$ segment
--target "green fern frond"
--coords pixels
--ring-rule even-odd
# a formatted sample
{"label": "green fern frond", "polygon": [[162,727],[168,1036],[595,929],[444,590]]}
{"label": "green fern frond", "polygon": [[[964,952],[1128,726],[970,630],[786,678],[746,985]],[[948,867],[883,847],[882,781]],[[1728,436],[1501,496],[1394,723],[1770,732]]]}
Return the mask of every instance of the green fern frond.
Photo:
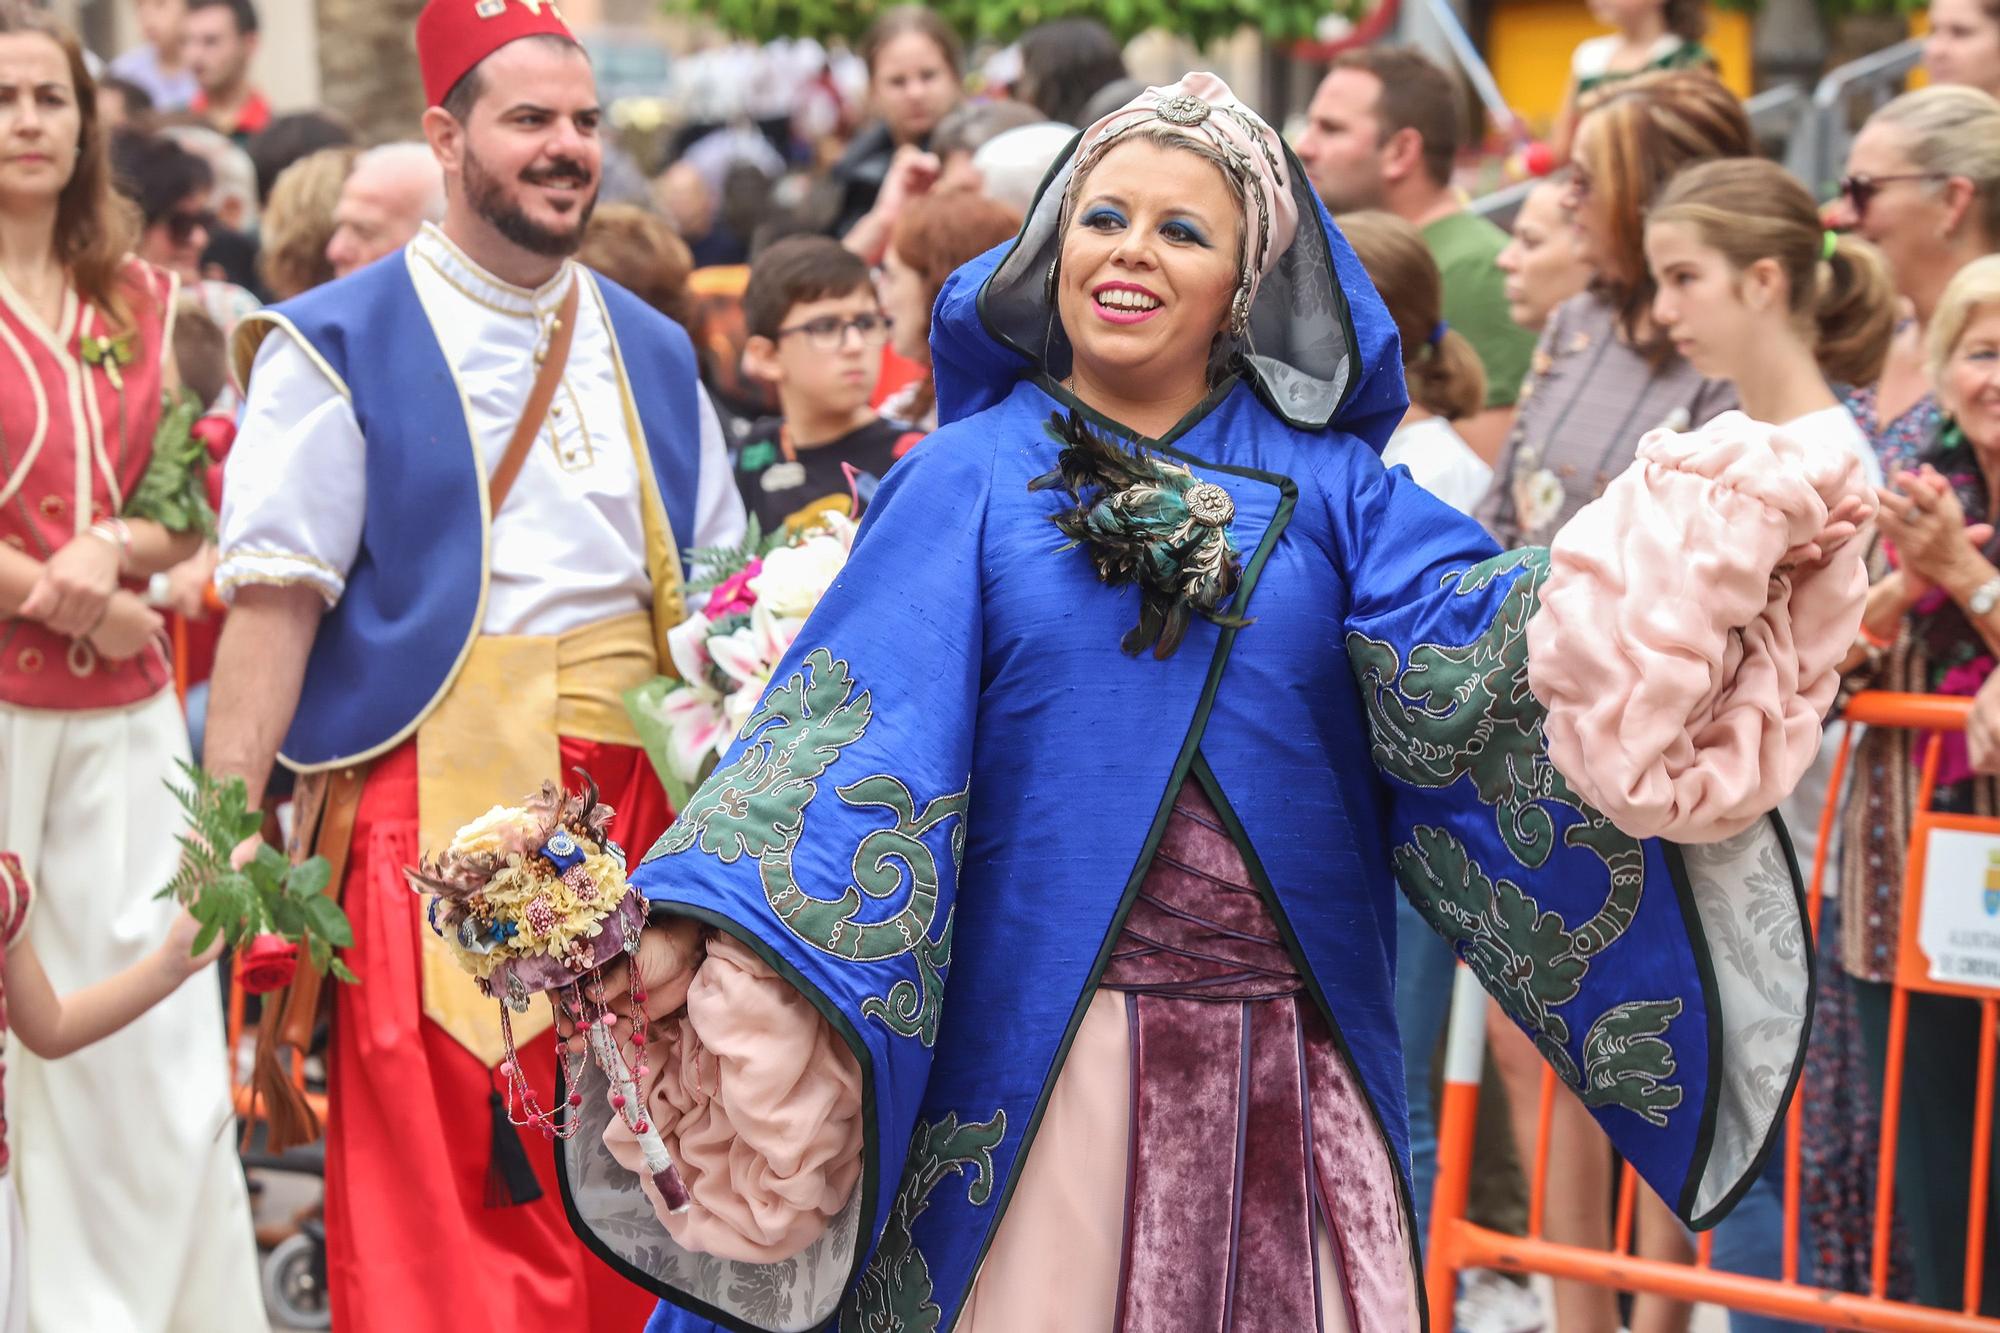
{"label": "green fern frond", "polygon": [[[263,813],[251,807],[245,782],[238,778],[220,780],[190,762],[178,761],[183,783],[165,782],[186,816],[187,832],[176,836],[183,853],[180,868],[158,896],[178,900],[203,926],[201,943],[204,947],[218,931],[232,948],[260,933],[277,933],[295,944],[303,944],[308,957],[321,973],[329,970],[333,949],[352,945],[352,929],[337,901],[323,892],[330,878],[327,859],[317,856],[296,867],[268,844],[241,868],[232,864],[234,849],[261,831]],[[298,910],[279,910],[289,894],[299,899]],[[343,967],[334,973],[347,981],[353,975]]]}
{"label": "green fern frond", "polygon": [[784,530],[766,535],[757,516],[753,514],[749,516],[744,538],[735,544],[690,548],[687,553],[690,571],[687,586],[690,602],[698,602],[717,585],[742,570],[753,560],[762,558],[785,540]]}

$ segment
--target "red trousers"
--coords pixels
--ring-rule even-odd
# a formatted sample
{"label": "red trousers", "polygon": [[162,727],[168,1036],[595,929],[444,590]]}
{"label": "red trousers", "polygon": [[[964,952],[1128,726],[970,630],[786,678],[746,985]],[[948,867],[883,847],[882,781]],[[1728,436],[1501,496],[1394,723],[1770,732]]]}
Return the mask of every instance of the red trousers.
{"label": "red trousers", "polygon": [[[488,1095],[498,1077],[423,1014],[419,977],[423,904],[401,873],[419,857],[415,747],[407,744],[376,762],[367,780],[357,814],[343,898],[356,938],[345,959],[361,980],[357,987],[335,984],[326,1168],[329,1281],[335,1326],[342,1333],[453,1333],[511,1328],[574,1330],[578,1333],[639,1333],[656,1301],[613,1272],[588,1251],[564,1218],[550,1148],[532,1128],[521,1133],[544,1195],[530,1204],[493,1208],[485,1206],[491,1135]],[[561,750],[564,773],[584,767],[616,811],[613,833],[636,860],[671,819],[666,799],[641,750],[564,739]],[[554,1037],[546,1034],[519,1049],[520,1064],[545,1106],[554,1106]],[[496,801],[525,794],[495,793]]]}

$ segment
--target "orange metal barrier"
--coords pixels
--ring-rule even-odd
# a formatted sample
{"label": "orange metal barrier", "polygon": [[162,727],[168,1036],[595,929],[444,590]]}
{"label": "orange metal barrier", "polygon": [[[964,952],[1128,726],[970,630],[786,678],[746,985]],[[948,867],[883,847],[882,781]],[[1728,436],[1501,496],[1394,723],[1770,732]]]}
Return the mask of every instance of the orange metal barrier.
{"label": "orange metal barrier", "polygon": [[[1910,841],[1884,1083],[1870,1292],[1848,1293],[1807,1286],[1798,1282],[1802,1086],[1789,1114],[1784,1143],[1784,1222],[1782,1278],[1768,1279],[1718,1271],[1711,1266],[1711,1237],[1703,1234],[1692,1266],[1637,1257],[1630,1254],[1637,1176],[1624,1167],[1617,1204],[1611,1252],[1550,1242],[1543,1236],[1556,1075],[1545,1068],[1530,1179],[1528,1235],[1521,1238],[1477,1226],[1466,1218],[1484,1043],[1487,998],[1467,968],[1456,969],[1439,1124],[1437,1174],[1425,1275],[1434,1326],[1449,1329],[1459,1272],[1478,1267],[1570,1280],[1799,1321],[1826,1328],[1903,1333],[1997,1333],[2000,1319],[1979,1317],[1988,1174],[1993,1133],[1996,1034],[2000,1034],[2000,979],[1988,987],[1934,980],[1918,939],[1929,835],[1938,829],[2000,833],[2000,821],[1930,814],[1944,733],[1964,730],[1970,699],[1867,692],[1852,699],[1842,718],[1865,726],[1929,732]],[[1963,1306],[1949,1312],[1886,1298],[1909,997],[1913,990],[1979,999],[1982,1015]],[[1828,848],[1855,736],[1850,727],[1839,748],[1809,881],[1809,927],[1817,937]]]}

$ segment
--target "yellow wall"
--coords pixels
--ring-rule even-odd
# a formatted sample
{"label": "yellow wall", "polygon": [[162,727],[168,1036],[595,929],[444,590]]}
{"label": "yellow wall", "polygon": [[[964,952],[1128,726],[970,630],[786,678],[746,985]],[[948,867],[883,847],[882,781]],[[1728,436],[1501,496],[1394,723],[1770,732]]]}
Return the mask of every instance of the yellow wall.
{"label": "yellow wall", "polygon": [[[1499,0],[1492,15],[1485,55],[1507,103],[1539,133],[1545,132],[1559,108],[1568,82],[1572,51],[1581,40],[1610,31],[1593,21],[1581,0]],[[1746,13],[1710,9],[1709,32],[1703,43],[1717,57],[1724,82],[1741,97],[1752,92],[1751,24]]]}

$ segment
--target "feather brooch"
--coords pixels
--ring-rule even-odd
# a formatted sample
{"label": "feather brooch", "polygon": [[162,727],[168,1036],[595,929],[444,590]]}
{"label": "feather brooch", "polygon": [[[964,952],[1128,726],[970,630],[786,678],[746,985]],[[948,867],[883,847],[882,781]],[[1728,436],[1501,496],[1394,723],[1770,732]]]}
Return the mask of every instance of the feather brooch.
{"label": "feather brooch", "polygon": [[1242,578],[1241,561],[1229,534],[1235,503],[1225,489],[1164,458],[1123,447],[1090,428],[1076,412],[1052,414],[1045,428],[1063,448],[1054,470],[1029,482],[1030,490],[1065,490],[1076,502],[1053,515],[1053,522],[1070,540],[1060,550],[1083,546],[1106,586],[1137,585],[1143,598],[1138,624],[1121,640],[1124,651],[1135,656],[1150,646],[1156,659],[1166,659],[1178,649],[1194,616],[1231,629],[1250,623],[1226,609]]}

